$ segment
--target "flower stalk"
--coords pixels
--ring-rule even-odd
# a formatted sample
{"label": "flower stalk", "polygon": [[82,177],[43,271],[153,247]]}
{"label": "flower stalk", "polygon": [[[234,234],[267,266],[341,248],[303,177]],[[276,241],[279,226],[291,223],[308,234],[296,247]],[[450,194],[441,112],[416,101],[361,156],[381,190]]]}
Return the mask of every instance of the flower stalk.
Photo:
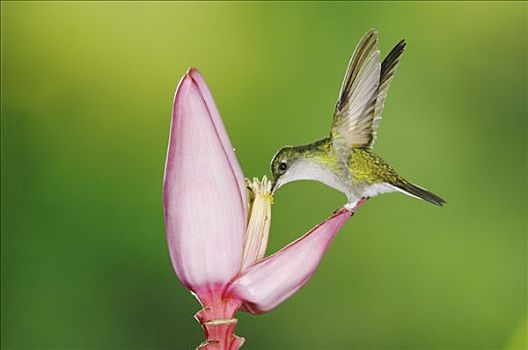
{"label": "flower stalk", "polygon": [[220,292],[213,292],[196,296],[203,307],[195,316],[204,331],[206,340],[199,345],[197,349],[216,350],[235,350],[240,348],[246,339],[235,335],[234,331],[238,321],[234,316],[241,305],[240,301],[229,298],[224,298]]}

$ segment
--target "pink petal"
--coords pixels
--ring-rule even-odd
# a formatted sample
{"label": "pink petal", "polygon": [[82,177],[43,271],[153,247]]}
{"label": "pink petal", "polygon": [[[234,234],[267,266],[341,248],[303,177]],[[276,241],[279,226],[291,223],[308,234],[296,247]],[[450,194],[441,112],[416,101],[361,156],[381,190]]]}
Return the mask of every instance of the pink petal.
{"label": "pink petal", "polygon": [[240,170],[235,171],[219,134],[218,128],[223,127],[220,119],[214,121],[203,95],[204,89],[208,91],[204,84],[200,90],[197,83],[190,74],[186,74],[179,83],[175,96],[173,113],[164,180],[164,198],[165,220],[169,250],[174,268],[179,279],[188,288],[194,291],[210,290],[223,287],[237,272],[240,268],[246,222],[245,207],[238,184]]}
{"label": "pink petal", "polygon": [[309,232],[273,255],[247,268],[234,278],[227,288],[227,294],[244,302],[244,310],[256,314],[269,311],[300,289],[309,280],[316,270],[331,241],[352,213],[346,210],[342,210],[314,228]]}
{"label": "pink petal", "polygon": [[231,143],[223,123],[218,109],[215,103],[211,93],[204,79],[200,73],[196,68],[191,67],[188,73],[196,83],[201,93],[207,107],[212,120],[214,124],[219,138],[223,145],[225,151],[237,180],[244,205],[244,211],[246,218],[248,209],[247,200],[247,196],[245,178],[242,171],[235,154],[234,149]]}

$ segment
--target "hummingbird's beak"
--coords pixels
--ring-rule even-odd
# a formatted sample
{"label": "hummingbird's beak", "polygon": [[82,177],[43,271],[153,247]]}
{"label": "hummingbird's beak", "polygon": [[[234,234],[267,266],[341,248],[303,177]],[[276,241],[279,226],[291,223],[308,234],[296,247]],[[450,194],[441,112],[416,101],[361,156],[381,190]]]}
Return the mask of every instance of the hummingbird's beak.
{"label": "hummingbird's beak", "polygon": [[272,184],[271,191],[271,195],[273,196],[276,190],[279,186],[278,185],[278,178],[275,178]]}

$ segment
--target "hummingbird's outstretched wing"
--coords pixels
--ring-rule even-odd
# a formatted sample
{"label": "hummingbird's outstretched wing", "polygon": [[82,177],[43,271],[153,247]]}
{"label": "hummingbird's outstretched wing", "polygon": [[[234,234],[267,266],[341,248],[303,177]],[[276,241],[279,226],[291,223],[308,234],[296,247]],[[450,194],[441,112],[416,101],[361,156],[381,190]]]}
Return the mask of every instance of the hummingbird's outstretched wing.
{"label": "hummingbird's outstretched wing", "polygon": [[334,144],[337,149],[347,153],[351,147],[372,147],[375,140],[377,126],[380,120],[389,85],[392,79],[405,45],[403,40],[397,44],[381,64],[378,43],[377,32],[371,28],[362,38],[358,44],[350,61],[346,73],[335,108],[331,134]]}
{"label": "hummingbird's outstretched wing", "polygon": [[373,147],[376,137],[378,124],[381,120],[381,115],[383,110],[389,87],[393,78],[403,52],[406,45],[405,40],[400,40],[393,48],[383,61],[381,65],[380,80],[377,97],[372,126],[373,133],[372,134],[372,140],[369,146]]}

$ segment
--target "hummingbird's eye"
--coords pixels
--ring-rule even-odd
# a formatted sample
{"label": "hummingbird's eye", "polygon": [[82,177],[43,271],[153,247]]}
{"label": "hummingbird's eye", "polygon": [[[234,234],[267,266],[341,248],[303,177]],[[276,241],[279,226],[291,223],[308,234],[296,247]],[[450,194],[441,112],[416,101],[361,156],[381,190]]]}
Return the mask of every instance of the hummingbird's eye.
{"label": "hummingbird's eye", "polygon": [[279,166],[279,170],[282,172],[284,172],[288,167],[286,163],[287,162],[281,162]]}

